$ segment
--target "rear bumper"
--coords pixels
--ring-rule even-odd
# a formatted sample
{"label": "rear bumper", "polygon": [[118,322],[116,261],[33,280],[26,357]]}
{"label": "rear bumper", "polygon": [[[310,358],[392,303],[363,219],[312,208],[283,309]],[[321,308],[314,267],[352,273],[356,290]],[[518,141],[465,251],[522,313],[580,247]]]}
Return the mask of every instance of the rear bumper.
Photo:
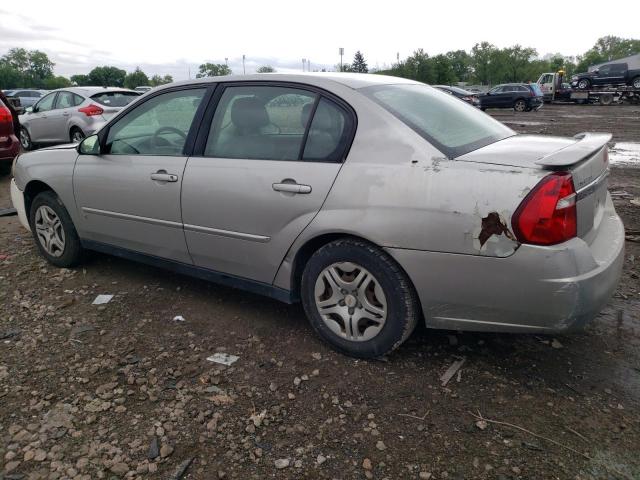
{"label": "rear bumper", "polygon": [[14,208],[16,209],[20,223],[28,230],[30,231],[30,228],[26,212],[24,196],[23,192],[19,189],[14,179],[11,180],[10,188],[11,200]]}
{"label": "rear bumper", "polygon": [[12,162],[15,157],[20,153],[20,144],[18,138],[14,135],[7,136],[0,136],[0,161],[5,162]]}
{"label": "rear bumper", "polygon": [[416,287],[428,327],[458,330],[516,332],[560,332],[580,328],[597,316],[614,292],[620,278],[624,257],[624,226],[611,205],[595,239],[590,245],[578,238],[550,247],[523,245],[510,257],[500,258],[419,251],[390,248],[386,250],[404,267]]}

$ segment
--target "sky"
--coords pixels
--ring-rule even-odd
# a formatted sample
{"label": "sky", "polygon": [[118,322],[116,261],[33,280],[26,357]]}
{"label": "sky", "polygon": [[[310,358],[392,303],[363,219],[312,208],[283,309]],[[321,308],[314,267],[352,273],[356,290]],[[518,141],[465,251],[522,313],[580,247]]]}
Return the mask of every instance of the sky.
{"label": "sky", "polygon": [[589,0],[578,7],[571,2],[552,2],[528,1],[515,3],[495,0],[475,1],[458,0],[445,2],[396,0],[392,2],[329,0],[316,1],[262,0],[206,1],[184,0],[177,1],[113,0],[106,2],[31,0],[0,4],[0,56],[13,47],[43,50],[55,63],[54,71],[58,75],[86,74],[97,65],[114,65],[131,72],[138,65],[148,74],[170,74],[177,80],[196,76],[198,65],[205,62],[228,63],[234,73],[243,73],[242,56],[245,55],[245,71],[250,74],[261,65],[270,65],[280,72],[302,71],[302,59],[309,59],[313,70],[324,68],[331,69],[340,62],[339,47],[344,48],[344,61],[350,63],[356,50],[362,51],[370,68],[383,68],[395,62],[397,53],[402,60],[420,47],[431,55],[458,49],[470,50],[476,42],[488,41],[501,48],[517,44],[536,48],[540,56],[557,52],[570,56],[582,54],[601,36],[612,35],[629,38],[639,38],[640,1],[624,0],[619,6],[624,13],[606,21],[592,10],[603,6]]}

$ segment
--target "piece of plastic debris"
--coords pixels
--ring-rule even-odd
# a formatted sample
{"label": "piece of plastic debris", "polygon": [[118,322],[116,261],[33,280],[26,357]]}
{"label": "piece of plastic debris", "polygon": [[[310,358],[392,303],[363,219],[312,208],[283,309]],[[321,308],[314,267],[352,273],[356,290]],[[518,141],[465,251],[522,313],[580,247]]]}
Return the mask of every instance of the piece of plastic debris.
{"label": "piece of plastic debris", "polygon": [[99,294],[95,299],[92,304],[95,305],[101,305],[110,302],[113,297],[113,295],[105,294]]}
{"label": "piece of plastic debris", "polygon": [[485,430],[487,428],[488,424],[486,421],[481,419],[475,422],[476,427],[481,430]]}
{"label": "piece of plastic debris", "polygon": [[236,362],[240,358],[237,356],[225,353],[215,353],[214,355],[207,357],[207,360],[212,362],[221,364],[229,366]]}
{"label": "piece of plastic debris", "polygon": [[558,339],[553,339],[551,343],[551,347],[555,349],[559,349],[563,348],[563,347],[562,343],[557,340]]}
{"label": "piece of plastic debris", "polygon": [[178,315],[173,318],[174,321],[185,322],[186,320],[183,316],[179,315]]}
{"label": "piece of plastic debris", "polygon": [[447,385],[448,383],[458,371],[466,361],[466,357],[462,357],[462,358],[453,362],[449,367],[445,373],[441,376],[440,380],[443,387]]}

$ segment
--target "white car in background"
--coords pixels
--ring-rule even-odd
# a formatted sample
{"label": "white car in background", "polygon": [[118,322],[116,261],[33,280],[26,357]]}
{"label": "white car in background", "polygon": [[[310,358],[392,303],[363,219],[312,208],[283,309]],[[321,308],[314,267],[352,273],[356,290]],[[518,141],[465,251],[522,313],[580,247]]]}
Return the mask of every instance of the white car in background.
{"label": "white car in background", "polygon": [[27,108],[24,114],[19,117],[21,126],[19,138],[23,148],[28,150],[39,144],[49,144],[78,142],[98,131],[105,123],[140,94],[132,90],[117,88],[93,87],[73,87],[53,91],[40,99],[33,107]]}

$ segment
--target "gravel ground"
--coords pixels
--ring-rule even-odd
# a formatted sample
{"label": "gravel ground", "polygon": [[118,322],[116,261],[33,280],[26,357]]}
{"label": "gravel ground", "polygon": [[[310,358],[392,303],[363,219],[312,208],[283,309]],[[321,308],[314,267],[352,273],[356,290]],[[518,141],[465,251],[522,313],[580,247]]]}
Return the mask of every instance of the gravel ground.
{"label": "gravel ground", "polygon": [[[95,253],[81,269],[58,270],[40,259],[30,236],[19,227],[16,216],[0,218],[0,473],[0,479],[94,479],[98,478],[205,479],[325,478],[330,479],[577,479],[640,478],[640,283],[640,244],[628,240],[624,274],[618,290],[601,315],[582,333],[557,337],[439,332],[419,328],[407,343],[387,359],[367,363],[333,353],[313,335],[301,308]],[[613,131],[615,141],[640,141],[640,108],[626,106],[546,106],[542,111],[518,114],[507,111],[489,112],[519,131],[571,135],[586,130]],[[640,168],[614,168],[609,186],[628,231],[640,232],[640,215],[629,199],[640,196]],[[459,359],[466,359],[458,374],[444,387],[439,377]],[[215,353],[229,353],[240,358],[229,367],[206,360]],[[8,178],[0,178],[0,207],[8,206]],[[114,294],[109,304],[91,305],[97,294]]]}

